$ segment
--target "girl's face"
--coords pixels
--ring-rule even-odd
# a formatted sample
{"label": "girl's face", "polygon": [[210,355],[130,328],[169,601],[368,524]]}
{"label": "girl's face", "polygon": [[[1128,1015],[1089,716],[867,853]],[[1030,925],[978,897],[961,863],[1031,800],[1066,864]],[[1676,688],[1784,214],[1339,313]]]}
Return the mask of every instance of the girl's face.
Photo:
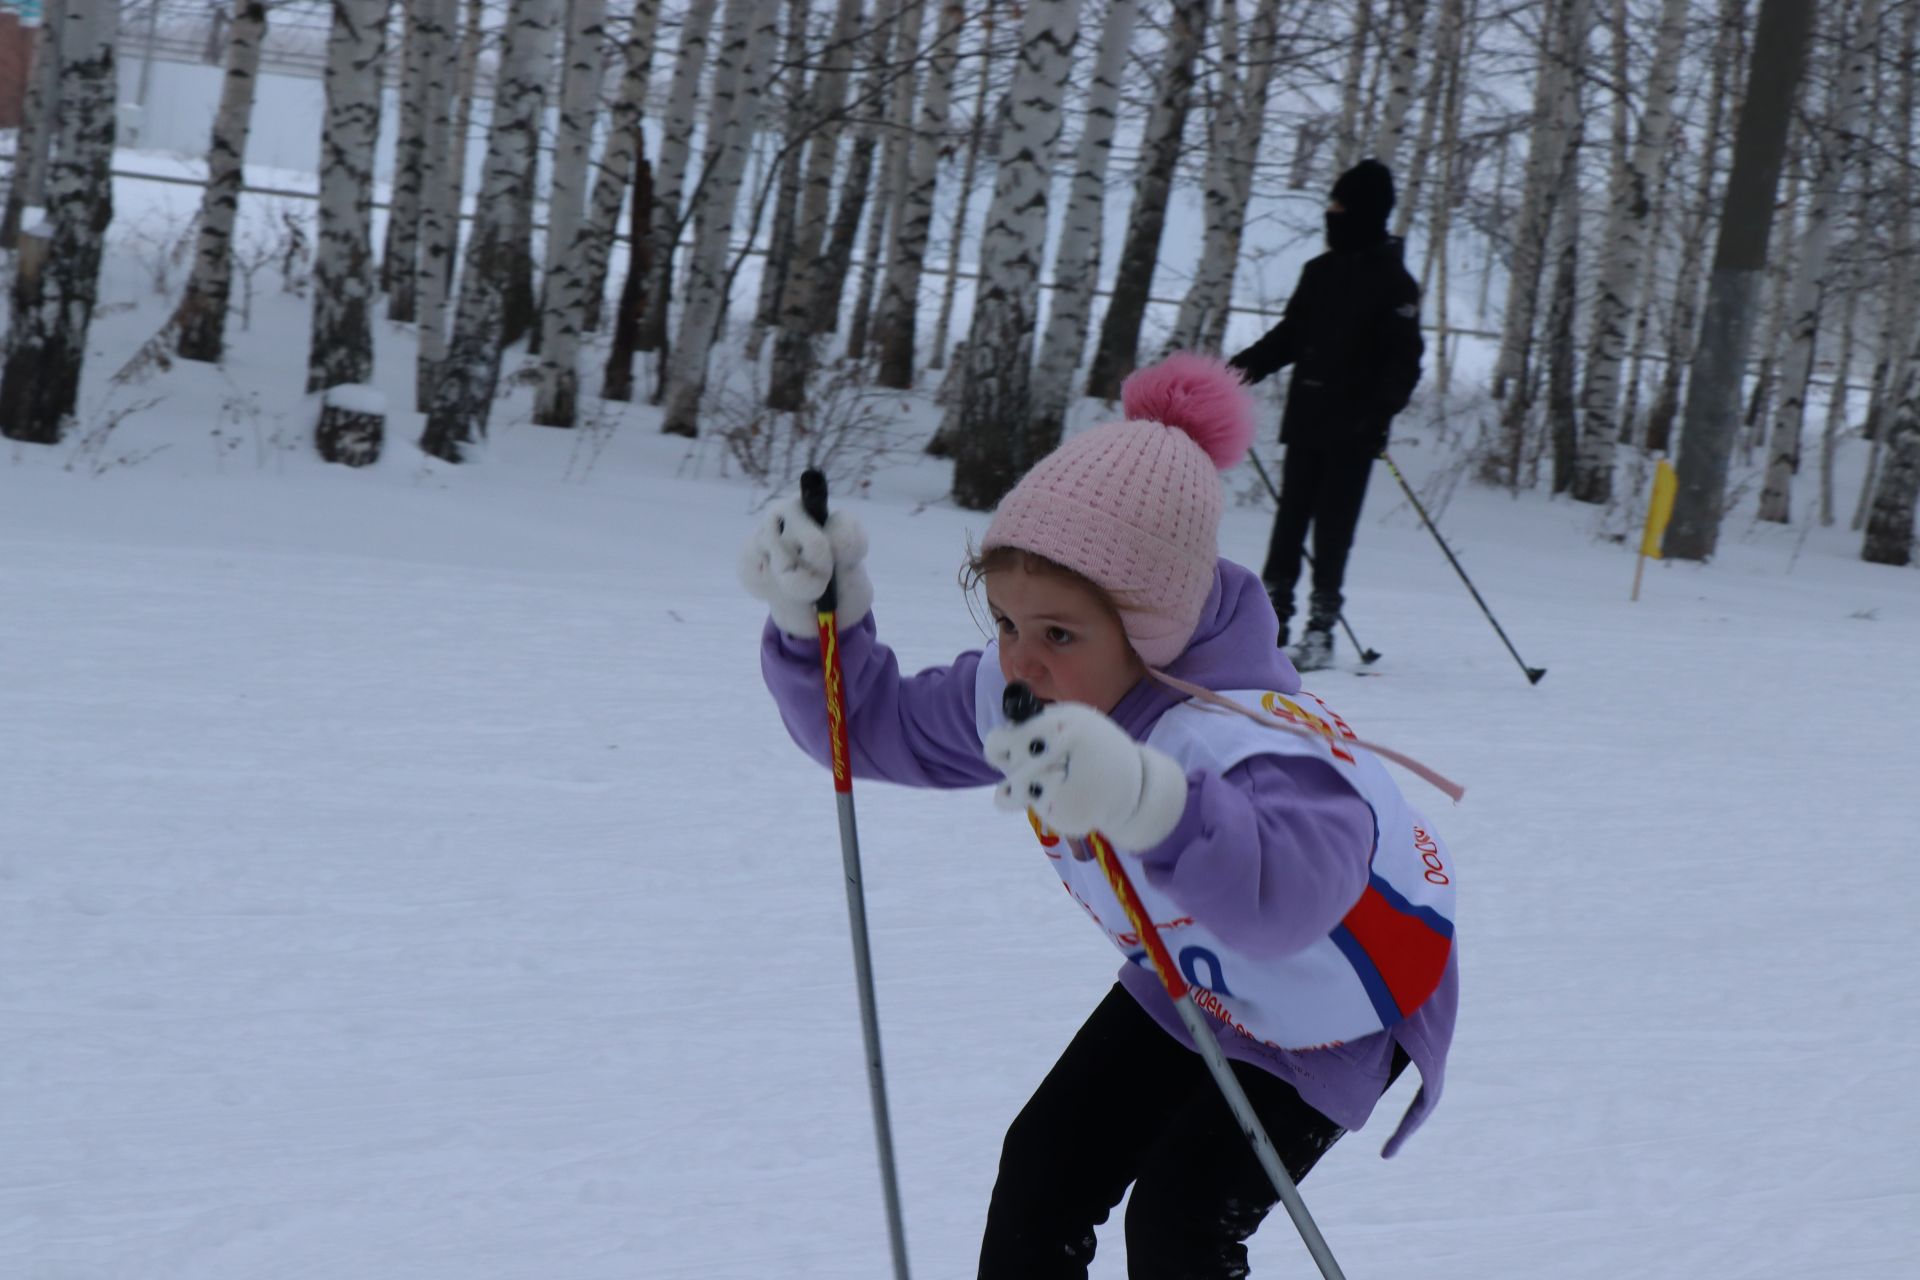
{"label": "girl's face", "polygon": [[1067,575],[1017,566],[986,573],[983,578],[987,602],[998,631],[1000,668],[1007,681],[1024,681],[1042,702],[1078,702],[1108,713],[1145,673],[1145,666],[1129,645],[1119,618],[1104,598],[1087,583]]}

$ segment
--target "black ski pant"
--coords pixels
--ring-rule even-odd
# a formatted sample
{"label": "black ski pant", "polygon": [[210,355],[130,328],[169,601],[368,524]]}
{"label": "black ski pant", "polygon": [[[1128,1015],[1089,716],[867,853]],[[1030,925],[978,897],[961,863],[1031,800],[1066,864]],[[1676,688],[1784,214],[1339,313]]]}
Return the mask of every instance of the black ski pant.
{"label": "black ski pant", "polygon": [[1360,451],[1321,449],[1291,444],[1284,455],[1277,513],[1261,577],[1282,623],[1283,636],[1293,610],[1293,595],[1299,577],[1302,552],[1310,524],[1314,535],[1312,580],[1308,628],[1331,631],[1342,610],[1344,576],[1374,457]]}
{"label": "black ski pant", "polygon": [[[1084,1280],[1095,1251],[1095,1230],[1133,1186],[1125,1218],[1126,1253],[1130,1280],[1215,1280],[1248,1275],[1245,1244],[1278,1197],[1202,1058],[1172,1038],[1117,984],[1087,1020],[1013,1123],[1006,1136],[981,1250],[979,1280]],[[1290,1174],[1297,1183],[1345,1131],[1303,1101],[1291,1086],[1256,1067],[1234,1062],[1233,1068]],[[1405,1065],[1396,1051],[1394,1075]]]}

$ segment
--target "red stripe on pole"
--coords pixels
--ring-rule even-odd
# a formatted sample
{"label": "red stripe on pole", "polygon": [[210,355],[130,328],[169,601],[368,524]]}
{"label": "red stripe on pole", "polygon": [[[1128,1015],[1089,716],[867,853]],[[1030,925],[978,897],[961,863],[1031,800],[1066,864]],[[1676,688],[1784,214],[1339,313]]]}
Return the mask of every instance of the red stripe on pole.
{"label": "red stripe on pole", "polygon": [[851,792],[850,745],[846,721],[844,689],[837,647],[837,622],[834,612],[819,612],[817,618],[821,647],[833,777],[836,792],[847,793]]}
{"label": "red stripe on pole", "polygon": [[1175,965],[1158,932],[1112,847],[1097,831],[1086,837],[1109,883],[1122,905],[1135,932],[1147,949],[1150,961],[1170,997],[1177,1001],[1184,999],[1190,987]]}

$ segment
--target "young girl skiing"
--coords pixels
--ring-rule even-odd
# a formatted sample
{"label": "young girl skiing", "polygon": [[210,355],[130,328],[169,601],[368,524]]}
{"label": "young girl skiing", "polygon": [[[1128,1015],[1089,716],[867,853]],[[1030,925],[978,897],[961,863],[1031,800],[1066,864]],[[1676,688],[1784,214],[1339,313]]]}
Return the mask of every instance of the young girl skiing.
{"label": "young girl skiing", "polygon": [[[982,1280],[1086,1277],[1098,1227],[1132,1186],[1124,1230],[1134,1280],[1247,1275],[1245,1243],[1278,1197],[1081,837],[1097,831],[1113,844],[1288,1171],[1297,1182],[1344,1132],[1363,1125],[1383,1091],[1410,1060],[1423,1084],[1382,1154],[1392,1155],[1438,1102],[1458,1001],[1450,858],[1443,843],[1342,720],[1309,693],[1275,642],[1278,620],[1256,575],[1217,556],[1223,469],[1239,460],[1252,436],[1252,406],[1234,371],[1207,357],[1182,353],[1132,376],[1122,391],[1125,419],[1079,433],[1038,463],[1001,502],[965,578],[983,588],[998,636],[984,648],[906,678],[875,630],[864,532],[843,509],[817,527],[795,500],[775,509],[747,546],[741,578],[772,613],[762,639],[762,670],[793,738],[823,764],[830,757],[814,603],[837,573],[839,643],[856,775],[928,788],[994,785],[999,806],[1028,813],[1041,847],[1077,901],[1130,961],[1009,1128],[987,1214],[979,1271]],[[1003,693],[1014,680],[1028,685],[1044,709],[1016,726],[1003,717]]]}

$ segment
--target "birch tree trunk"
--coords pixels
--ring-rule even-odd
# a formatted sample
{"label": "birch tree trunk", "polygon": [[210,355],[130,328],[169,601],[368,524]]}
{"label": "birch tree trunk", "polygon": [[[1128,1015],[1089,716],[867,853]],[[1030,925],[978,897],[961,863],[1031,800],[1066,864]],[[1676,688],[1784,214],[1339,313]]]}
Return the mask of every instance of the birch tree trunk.
{"label": "birch tree trunk", "polygon": [[1920,498],[1920,348],[1907,358],[1900,384],[1903,389],[1887,435],[1886,460],[1877,482],[1863,542],[1862,559],[1872,563],[1903,566],[1912,562],[1916,500]]}
{"label": "birch tree trunk", "polygon": [[507,16],[482,176],[467,244],[449,353],[438,372],[420,448],[448,462],[462,462],[466,447],[484,438],[499,373],[504,337],[504,300],[513,259],[518,212],[512,195],[525,181],[538,140],[541,87],[551,71],[557,0],[513,0]]}
{"label": "birch tree trunk", "polygon": [[[467,159],[472,131],[472,105],[477,88],[479,56],[488,39],[482,23],[490,0],[467,0],[466,18],[459,45],[459,58],[454,87],[455,114],[450,133],[450,166],[456,193],[463,193],[467,186]],[[449,273],[457,272],[457,261],[448,261]],[[451,293],[453,282],[451,274],[447,287]],[[455,210],[460,210],[460,200],[457,194]],[[494,91],[498,92],[497,76]]]}
{"label": "birch tree trunk", "polygon": [[1833,387],[1828,397],[1822,434],[1818,521],[1825,528],[1835,522],[1834,464],[1840,435],[1846,424],[1851,373],[1854,361],[1857,315],[1861,292],[1857,266],[1851,262],[1840,274],[1844,280],[1844,298],[1840,353],[1837,361]]}
{"label": "birch tree trunk", "polygon": [[1664,0],[1659,18],[1640,131],[1621,169],[1621,180],[1612,193],[1606,226],[1601,239],[1606,255],[1599,272],[1584,375],[1580,392],[1578,449],[1570,489],[1575,501],[1604,504],[1611,500],[1615,444],[1620,434],[1616,411],[1620,396],[1620,375],[1648,246],[1647,230],[1674,118],[1672,103],[1677,89],[1687,9],[1686,0]]}
{"label": "birch tree trunk", "polygon": [[634,0],[623,52],[623,72],[608,120],[607,136],[599,164],[595,167],[587,216],[584,329],[592,332],[600,326],[610,258],[621,209],[643,145],[641,129],[649,83],[659,16],[659,0]]}
{"label": "birch tree trunk", "polygon": [[1522,208],[1511,261],[1506,312],[1494,377],[1493,396],[1509,400],[1501,413],[1498,442],[1481,458],[1481,480],[1518,488],[1537,381],[1532,369],[1532,353],[1538,319],[1538,292],[1559,204],[1578,143],[1581,81],[1591,25],[1590,0],[1561,0],[1550,11],[1543,62],[1536,88],[1535,125],[1530,142]]}
{"label": "birch tree trunk", "polygon": [[991,82],[996,0],[986,0],[981,16],[982,34],[978,57],[978,81],[959,189],[947,242],[947,260],[941,301],[928,368],[935,370],[946,368],[953,307],[957,290],[961,247],[964,242],[986,120],[988,91]]}
{"label": "birch tree trunk", "polygon": [[885,253],[884,239],[893,202],[892,194],[904,179],[904,169],[895,169],[886,162],[886,149],[883,145],[879,187],[874,193],[868,212],[868,223],[864,241],[865,248],[848,326],[846,356],[853,360],[863,360],[870,326],[872,300],[879,264]]}
{"label": "birch tree trunk", "polygon": [[1552,493],[1564,493],[1572,482],[1578,409],[1575,387],[1575,318],[1578,288],[1578,246],[1580,238],[1579,186],[1571,164],[1563,178],[1554,230],[1554,273],[1545,326],[1547,353],[1547,394],[1552,454]]}
{"label": "birch tree trunk", "polygon": [[861,0],[839,0],[827,48],[811,87],[809,118],[814,123],[807,144],[800,199],[795,219],[787,279],[781,294],[773,359],[766,402],[769,408],[785,411],[800,409],[815,362],[815,309],[824,274],[818,259],[831,215],[833,182],[843,129],[841,117],[862,9]]}
{"label": "birch tree trunk", "polygon": [[232,233],[244,178],[244,161],[267,17],[266,0],[239,0],[229,29],[221,101],[214,121],[207,161],[207,181],[200,208],[193,272],[170,323],[177,334],[177,354],[188,359],[218,363],[222,355],[233,268]]}
{"label": "birch tree trunk", "polygon": [[13,167],[4,208],[0,210],[0,249],[11,250],[17,246],[23,210],[44,206],[52,142],[61,117],[60,37],[65,26],[66,0],[45,0],[41,24],[35,36],[31,79],[20,128],[16,134]]}
{"label": "birch tree trunk", "polygon": [[[1392,234],[1405,240],[1426,192],[1428,170],[1434,162],[1434,137],[1445,121],[1447,87],[1453,76],[1453,68],[1460,56],[1464,0],[1442,0],[1437,20],[1436,49],[1426,87],[1420,127],[1393,219]],[[1444,171],[1446,161],[1443,154],[1439,161]],[[1421,294],[1426,295],[1424,271]]]}
{"label": "birch tree trunk", "polygon": [[1868,418],[1869,457],[1851,526],[1854,531],[1864,530],[1880,473],[1879,469],[1900,389],[1898,379],[1920,309],[1913,285],[1914,275],[1912,217],[1906,213],[1914,207],[1913,137],[1916,105],[1916,57],[1920,57],[1920,6],[1908,4],[1903,7],[1899,53],[1894,72],[1898,86],[1890,139],[1895,149],[1891,248],[1883,325]]}
{"label": "birch tree trunk", "polygon": [[[865,358],[875,288],[881,264],[887,256],[886,233],[896,218],[908,177],[909,140],[911,136],[919,38],[924,12],[924,0],[901,0],[891,6],[892,53],[885,74],[890,77],[885,131],[882,139],[879,185],[869,209],[864,254],[847,334],[846,355],[856,361]],[[876,13],[888,11],[882,5]]]}
{"label": "birch tree trunk", "polygon": [[370,307],[375,284],[371,240],[374,153],[378,134],[389,0],[335,0],[325,79],[327,114],[322,144],[311,336],[306,389],[309,393],[336,386],[367,383],[374,368]]}
{"label": "birch tree trunk", "polygon": [[[952,0],[944,0],[920,104],[918,127],[913,138],[901,201],[892,216],[893,238],[876,324],[881,337],[876,379],[880,386],[901,389],[912,387],[920,285],[932,221],[940,156],[945,146],[960,31],[965,19],[965,6]],[[1117,20],[1110,5],[1107,22]]]}
{"label": "birch tree trunk", "polygon": [[629,235],[630,255],[626,278],[617,302],[602,389],[602,398],[623,402],[632,400],[632,361],[645,308],[644,288],[650,272],[652,247],[651,220],[654,209],[651,166],[642,151],[635,156],[633,168],[633,198],[629,205]]}
{"label": "birch tree trunk", "polygon": [[424,44],[425,84],[422,119],[426,138],[422,156],[420,233],[414,290],[418,305],[415,411],[428,413],[438,370],[447,352],[447,307],[459,237],[459,214],[464,176],[455,161],[455,92],[463,50],[457,35],[459,0],[416,0],[421,6],[419,34]]}
{"label": "birch tree trunk", "polygon": [[396,0],[404,14],[405,30],[402,46],[402,78],[394,153],[394,173],[381,264],[381,287],[388,299],[387,319],[400,323],[414,323],[417,312],[416,280],[425,158],[427,73],[425,62],[432,35],[422,30],[422,20],[429,20],[436,6],[421,0]]}
{"label": "birch tree trunk", "polygon": [[807,76],[807,30],[811,0],[789,0],[784,61],[788,70],[785,85],[786,101],[774,209],[762,268],[758,305],[745,352],[749,361],[758,363],[766,332],[778,326],[781,302],[793,269],[793,250],[800,197],[804,184],[805,138],[811,126],[811,84]]}
{"label": "birch tree trunk", "polygon": [[[1194,63],[1201,48],[1211,0],[1194,0],[1174,6],[1161,70],[1142,143],[1140,171],[1112,293],[1088,379],[1087,395],[1106,401],[1117,399],[1122,382],[1135,368],[1141,330],[1157,261],[1174,171],[1177,164],[1195,76]],[[977,358],[969,342],[970,361]]]}
{"label": "birch tree trunk", "polygon": [[119,21],[120,0],[89,0],[65,7],[60,14],[58,77],[61,97],[46,179],[48,222],[22,228],[16,254],[11,315],[0,379],[0,435],[27,443],[56,445],[76,408],[105,235],[112,216],[111,161],[115,137],[115,42]]}
{"label": "birch tree trunk", "polygon": [[1072,385],[1089,334],[1091,302],[1100,267],[1106,180],[1137,7],[1135,0],[1112,0],[1108,7],[1092,69],[1083,129],[1077,145],[1074,173],[1053,265],[1053,290],[1039,356],[1032,379],[1032,423],[1029,429],[1034,456],[1043,456],[1060,442]]}
{"label": "birch tree trunk", "polygon": [[[1501,344],[1493,376],[1492,397],[1503,400],[1516,382],[1526,382],[1535,327],[1540,277],[1548,243],[1553,206],[1577,110],[1579,75],[1590,25],[1588,0],[1554,0],[1543,20],[1541,62],[1536,79],[1532,129],[1526,166],[1522,201],[1513,243]],[[1517,456],[1517,442],[1505,429],[1490,472],[1482,471],[1487,479],[1500,480],[1507,460]]]}
{"label": "birch tree trunk", "polygon": [[588,234],[584,219],[594,118],[605,59],[605,0],[567,0],[567,25],[563,59],[560,112],[548,198],[544,277],[541,295],[540,360],[532,421],[537,425],[571,428],[577,414],[579,342],[587,306]]}
{"label": "birch tree trunk", "polygon": [[1374,39],[1372,27],[1373,0],[1354,0],[1354,27],[1347,46],[1348,57],[1342,80],[1342,110],[1336,133],[1334,167],[1336,175],[1352,166],[1359,158],[1364,75],[1367,65],[1366,54]]}
{"label": "birch tree trunk", "polygon": [[1374,137],[1372,155],[1399,173],[1397,160],[1413,98],[1426,10],[1426,0],[1398,0],[1396,40],[1378,129]]}
{"label": "birch tree trunk", "polygon": [[1262,140],[1266,105],[1274,69],[1280,0],[1258,0],[1242,51],[1231,0],[1223,0],[1220,16],[1220,90],[1210,128],[1209,158],[1203,204],[1205,214],[1202,249],[1196,273],[1181,303],[1166,349],[1218,350],[1223,341],[1254,172]]}
{"label": "birch tree trunk", "polygon": [[1030,379],[1040,269],[1046,236],[1045,194],[1050,184],[1053,152],[1061,129],[1061,98],[1078,34],[1078,0],[1029,0],[1022,22],[1019,61],[1000,118],[999,166],[980,252],[981,268],[960,387],[943,426],[955,455],[954,499],[970,511],[991,509],[1037,457],[1027,436],[1031,420]]}
{"label": "birch tree trunk", "polygon": [[1787,346],[1781,365],[1780,385],[1769,437],[1767,474],[1759,500],[1759,519],[1783,524],[1789,520],[1792,477],[1799,469],[1805,400],[1811,376],[1831,240],[1844,177],[1854,165],[1856,121],[1864,117],[1862,106],[1870,86],[1868,77],[1879,25],[1879,0],[1863,0],[1852,39],[1846,39],[1844,9],[1836,20],[1840,66],[1824,129],[1815,131],[1816,153],[1807,218],[1800,237],[1800,255],[1790,295]]}
{"label": "birch tree trunk", "polygon": [[1767,92],[1748,92],[1741,108],[1700,341],[1689,380],[1678,465],[1678,490],[1662,549],[1669,558],[1704,560],[1713,553],[1724,509],[1726,476],[1739,420],[1741,380],[1753,324],[1753,305],[1764,270],[1790,113],[1798,90],[1812,18],[1811,0],[1763,0],[1753,40],[1748,85],[1766,86]]}
{"label": "birch tree trunk", "polygon": [[644,290],[646,309],[635,348],[642,351],[661,351],[668,343],[668,324],[675,252],[682,225],[685,177],[690,164],[692,139],[696,126],[695,110],[701,79],[708,54],[709,36],[719,0],[691,0],[682,19],[681,32],[663,125],[663,138],[653,177],[655,207],[652,222],[653,242]]}
{"label": "birch tree trunk", "polygon": [[726,310],[725,283],[730,242],[741,185],[759,113],[767,64],[778,33],[778,0],[728,0],[722,46],[716,60],[709,119],[707,160],[695,209],[695,234],[677,343],[668,362],[663,433],[695,437],[710,353],[718,324]]}

